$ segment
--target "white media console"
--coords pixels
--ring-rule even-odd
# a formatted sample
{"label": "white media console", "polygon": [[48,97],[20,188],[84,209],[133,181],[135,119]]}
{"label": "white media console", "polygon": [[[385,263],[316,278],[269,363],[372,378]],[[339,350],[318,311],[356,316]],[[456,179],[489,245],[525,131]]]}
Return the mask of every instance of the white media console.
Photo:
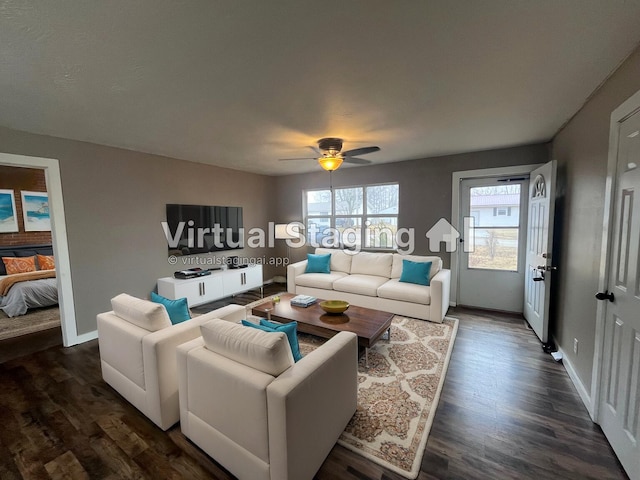
{"label": "white media console", "polygon": [[158,278],[158,294],[169,299],[176,299],[186,297],[189,307],[203,304],[250,290],[260,288],[262,295],[263,281],[263,272],[262,265],[251,265],[244,268],[213,271],[210,275],[189,279],[178,279],[171,277]]}

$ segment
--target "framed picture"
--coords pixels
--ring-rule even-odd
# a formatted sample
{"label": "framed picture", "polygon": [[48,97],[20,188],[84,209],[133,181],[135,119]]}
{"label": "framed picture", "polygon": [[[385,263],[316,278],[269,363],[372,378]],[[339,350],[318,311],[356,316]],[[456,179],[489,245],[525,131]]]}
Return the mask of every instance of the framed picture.
{"label": "framed picture", "polygon": [[10,233],[19,231],[16,212],[16,208],[14,194],[13,190],[0,189],[0,233]]}
{"label": "framed picture", "polygon": [[21,191],[23,216],[24,219],[25,231],[51,231],[51,223],[49,209],[48,192],[39,192]]}

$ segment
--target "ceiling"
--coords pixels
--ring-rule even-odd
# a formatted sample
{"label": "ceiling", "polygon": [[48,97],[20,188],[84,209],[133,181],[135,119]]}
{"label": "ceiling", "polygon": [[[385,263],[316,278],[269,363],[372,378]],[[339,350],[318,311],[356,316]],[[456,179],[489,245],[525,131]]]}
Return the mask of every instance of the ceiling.
{"label": "ceiling", "polygon": [[102,144],[254,172],[275,175],[321,170],[315,161],[279,162],[279,158],[308,156],[318,137],[342,136],[345,149],[378,144],[382,151],[366,156],[375,164],[548,141],[640,41],[640,0],[402,0],[157,0],[90,2],[85,0],[31,1],[0,1],[0,125],[15,129]]}

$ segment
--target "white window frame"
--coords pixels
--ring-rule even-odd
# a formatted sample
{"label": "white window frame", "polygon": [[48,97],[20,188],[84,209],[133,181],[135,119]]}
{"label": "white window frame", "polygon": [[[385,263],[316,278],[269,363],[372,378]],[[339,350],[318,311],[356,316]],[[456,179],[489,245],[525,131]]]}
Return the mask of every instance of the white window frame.
{"label": "white window frame", "polygon": [[[309,229],[309,219],[329,218],[330,228],[336,229],[336,218],[353,218],[357,217],[361,218],[361,225],[364,227],[361,229],[360,248],[372,251],[395,251],[397,247],[394,237],[391,247],[386,247],[366,246],[366,232],[365,223],[368,219],[383,218],[396,218],[396,225],[399,218],[400,212],[399,202],[400,190],[399,182],[390,182],[386,183],[382,183],[351,185],[328,188],[317,188],[307,189],[303,191],[303,222],[308,233]],[[397,186],[398,190],[398,212],[394,214],[367,214],[367,188],[379,186]],[[350,189],[356,188],[362,188],[362,213],[358,214],[336,214],[336,201],[335,190]],[[307,201],[308,193],[315,191],[329,191],[331,195],[331,214],[325,214],[309,215]]]}

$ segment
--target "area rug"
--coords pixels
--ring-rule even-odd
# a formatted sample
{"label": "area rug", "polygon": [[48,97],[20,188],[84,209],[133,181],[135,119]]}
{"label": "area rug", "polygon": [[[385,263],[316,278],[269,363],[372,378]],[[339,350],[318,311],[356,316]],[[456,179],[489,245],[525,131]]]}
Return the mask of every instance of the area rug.
{"label": "area rug", "polygon": [[[381,340],[369,351],[369,369],[364,365],[364,357],[360,358],[358,380],[358,404],[356,412],[338,441],[343,446],[403,476],[413,479],[418,476],[424,451],[444,381],[458,326],[458,319],[446,317],[442,324],[398,316],[392,320],[391,341]],[[302,354],[308,353],[323,343],[322,339],[309,335],[299,334]]]}
{"label": "area rug", "polygon": [[4,312],[0,310],[0,340],[11,338],[57,327],[59,328],[61,324],[60,319],[59,307],[55,306],[53,307],[40,308],[31,310],[25,315],[14,317],[8,317]]}
{"label": "area rug", "polygon": [[[458,320],[447,316],[441,324],[399,316],[392,320],[390,341],[382,339],[368,352],[369,368],[365,366],[364,356],[360,359],[358,369],[358,408],[337,443],[407,478],[414,479],[418,476],[428,436],[435,414],[458,328]],[[327,340],[311,335],[299,333],[300,350],[303,355],[311,352]],[[246,305],[249,315],[251,308],[270,299],[262,299]]]}

